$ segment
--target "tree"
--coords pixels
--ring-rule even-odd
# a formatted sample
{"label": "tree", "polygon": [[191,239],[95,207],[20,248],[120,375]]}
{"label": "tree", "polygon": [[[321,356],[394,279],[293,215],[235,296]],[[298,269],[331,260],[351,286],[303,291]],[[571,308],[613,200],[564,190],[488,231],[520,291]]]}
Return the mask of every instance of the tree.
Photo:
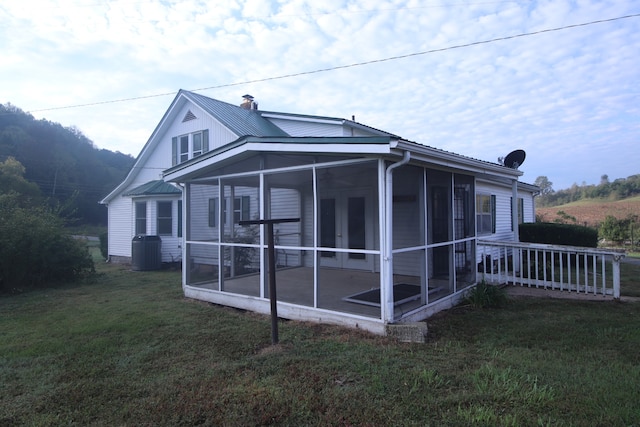
{"label": "tree", "polygon": [[552,187],[553,183],[549,181],[549,179],[545,176],[538,176],[534,182],[534,185],[538,186],[540,189],[540,194],[543,196],[554,193],[554,191]]}
{"label": "tree", "polygon": [[87,224],[107,224],[106,209],[97,203],[124,178],[134,162],[133,158],[124,154],[105,150],[99,150],[77,127],[64,127],[59,124],[44,120],[37,120],[32,116],[9,104],[5,105],[0,104],[0,162],[12,156],[24,166],[24,178],[38,184],[43,196],[48,198],[51,206],[66,206],[68,212],[73,212],[78,223]]}
{"label": "tree", "polygon": [[612,241],[618,244],[622,244],[631,238],[631,232],[632,226],[638,222],[638,215],[631,215],[624,219],[619,219],[613,216],[609,215],[604,219],[606,220],[601,225],[599,231],[600,237],[604,238],[605,240]]}
{"label": "tree", "polygon": [[24,166],[13,157],[9,157],[4,162],[0,163],[0,194],[15,194],[19,202],[23,205],[34,203],[38,203],[41,199],[41,193],[39,187],[35,184],[28,181],[24,178],[25,172]]}
{"label": "tree", "polygon": [[25,288],[43,286],[62,281],[67,282],[77,280],[85,274],[94,272],[94,265],[86,247],[65,233],[64,222],[58,215],[44,204],[37,186],[24,178],[25,167],[12,157],[0,164],[0,292],[15,292]]}

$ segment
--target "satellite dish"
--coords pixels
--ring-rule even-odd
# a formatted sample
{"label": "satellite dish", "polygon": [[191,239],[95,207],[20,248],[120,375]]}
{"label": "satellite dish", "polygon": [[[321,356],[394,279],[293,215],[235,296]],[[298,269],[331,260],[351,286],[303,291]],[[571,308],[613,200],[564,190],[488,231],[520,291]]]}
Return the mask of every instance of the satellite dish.
{"label": "satellite dish", "polygon": [[524,150],[519,149],[513,151],[507,155],[504,159],[504,166],[514,169],[518,169],[519,166],[523,164],[524,160],[525,160],[526,154]]}

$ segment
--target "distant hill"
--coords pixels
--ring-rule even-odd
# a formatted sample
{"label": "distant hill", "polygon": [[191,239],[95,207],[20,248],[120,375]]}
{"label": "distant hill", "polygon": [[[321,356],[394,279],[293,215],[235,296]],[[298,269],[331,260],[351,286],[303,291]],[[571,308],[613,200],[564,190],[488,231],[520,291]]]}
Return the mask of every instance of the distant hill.
{"label": "distant hill", "polygon": [[566,204],[550,207],[536,207],[536,216],[541,220],[547,222],[557,222],[574,223],[594,227],[598,227],[601,222],[609,215],[616,217],[618,219],[625,219],[632,215],[640,216],[640,196],[633,197],[621,200],[613,201],[605,199],[584,199]]}
{"label": "distant hill", "polygon": [[0,104],[0,163],[12,156],[26,167],[25,178],[37,184],[44,195],[55,204],[63,208],[63,213],[70,218],[75,218],[79,224],[107,225],[107,209],[97,203],[122,180],[133,165],[135,159],[129,155],[98,148],[76,128],[63,126],[46,120],[37,120],[29,114],[10,104],[4,105]]}
{"label": "distant hill", "polygon": [[616,201],[625,199],[640,195],[640,174],[631,175],[631,176],[610,181],[607,175],[602,175],[600,184],[594,185],[581,184],[581,185],[573,184],[570,188],[556,191],[551,188],[547,177],[538,177],[535,184],[541,187],[542,193],[536,200],[536,205],[540,207],[547,207],[558,206],[587,199]]}

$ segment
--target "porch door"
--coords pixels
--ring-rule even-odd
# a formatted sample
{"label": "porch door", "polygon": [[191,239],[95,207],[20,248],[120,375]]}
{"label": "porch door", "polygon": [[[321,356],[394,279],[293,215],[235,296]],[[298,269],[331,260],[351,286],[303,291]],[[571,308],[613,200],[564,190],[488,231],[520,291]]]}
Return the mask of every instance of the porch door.
{"label": "porch door", "polygon": [[[321,247],[352,249],[365,249],[368,243],[372,243],[373,235],[373,214],[370,206],[371,198],[367,191],[359,190],[354,190],[327,194],[320,197],[320,219],[319,223],[320,229],[319,238]],[[321,266],[350,269],[373,270],[373,256],[366,254],[350,252],[321,251]]]}

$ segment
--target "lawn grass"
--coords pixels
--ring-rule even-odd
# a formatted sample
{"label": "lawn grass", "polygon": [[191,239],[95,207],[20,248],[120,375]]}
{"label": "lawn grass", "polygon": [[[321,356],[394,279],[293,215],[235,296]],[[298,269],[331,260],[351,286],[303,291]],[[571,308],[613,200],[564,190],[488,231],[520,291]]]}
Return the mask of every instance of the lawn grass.
{"label": "lawn grass", "polygon": [[640,263],[632,263],[622,262],[620,268],[621,296],[640,297]]}
{"label": "lawn grass", "polygon": [[640,303],[513,299],[503,309],[476,309],[461,306],[435,316],[429,322],[429,341],[425,344],[404,344],[358,331],[323,325],[280,321],[280,345],[271,346],[269,317],[184,299],[178,272],[132,272],[121,266],[98,264],[99,276],[89,283],[0,298],[0,425],[292,425],[551,425],[555,426],[638,425],[640,419]]}

